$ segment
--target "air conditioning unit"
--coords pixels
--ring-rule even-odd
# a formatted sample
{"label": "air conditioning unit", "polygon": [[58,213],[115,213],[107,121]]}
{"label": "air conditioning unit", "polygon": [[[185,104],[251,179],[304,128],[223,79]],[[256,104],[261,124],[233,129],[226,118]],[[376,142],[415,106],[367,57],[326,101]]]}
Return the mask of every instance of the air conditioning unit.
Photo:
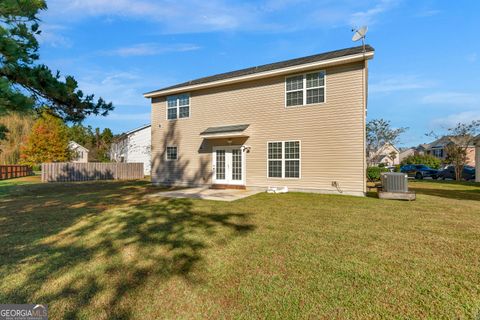
{"label": "air conditioning unit", "polygon": [[382,191],[379,191],[378,194],[379,198],[383,199],[406,200],[412,201],[416,199],[416,195],[415,192],[408,192],[408,176],[404,173],[388,172],[381,174],[382,187]]}
{"label": "air conditioning unit", "polygon": [[407,174],[404,173],[392,172],[381,173],[382,190],[386,192],[408,192],[408,178]]}

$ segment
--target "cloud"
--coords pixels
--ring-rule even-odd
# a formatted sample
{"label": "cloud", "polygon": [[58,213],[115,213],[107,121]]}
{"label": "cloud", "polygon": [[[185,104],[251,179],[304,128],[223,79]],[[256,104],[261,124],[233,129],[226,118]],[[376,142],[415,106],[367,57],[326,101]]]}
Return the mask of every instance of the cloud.
{"label": "cloud", "polygon": [[[65,23],[91,17],[101,17],[110,21],[116,18],[144,20],[160,25],[160,31],[164,33],[190,33],[220,31],[261,31],[270,32],[317,28],[321,26],[328,27],[348,26],[374,23],[380,15],[394,8],[400,0],[366,0],[361,3],[348,0],[341,1],[321,0],[269,0],[257,3],[241,1],[213,0],[206,1],[196,0],[173,1],[165,0],[138,0],[134,1],[126,0],[50,0],[49,9],[45,14],[48,18],[56,21],[61,20]],[[304,19],[297,19],[300,14]]]}
{"label": "cloud", "polygon": [[305,2],[299,1],[300,3],[305,5],[299,14],[305,14],[305,12],[310,12],[307,18],[301,21],[296,20],[290,22],[295,26],[302,24],[303,29],[322,27],[326,28],[351,27],[359,27],[363,25],[373,25],[378,21],[381,15],[395,8],[401,0],[377,0],[373,1],[369,0],[361,1],[337,1],[319,0],[314,2],[312,1]]}
{"label": "cloud", "polygon": [[143,93],[151,89],[151,84],[154,83],[159,86],[166,85],[165,81],[157,78],[157,74],[152,76],[141,74],[138,70],[105,72],[96,70],[90,71],[78,77],[79,88],[86,93],[93,94],[97,97],[103,97],[107,102],[112,102],[115,108],[114,111],[109,113],[107,117],[92,117],[89,119],[90,123],[103,127],[110,126],[120,132],[125,131],[136,126],[150,122],[150,100],[143,98]]}
{"label": "cloud", "polygon": [[38,38],[39,44],[46,44],[51,46],[57,48],[61,47],[68,48],[72,47],[72,40],[65,36],[61,34],[69,28],[64,26],[55,24],[41,24],[41,33]]}
{"label": "cloud", "polygon": [[399,3],[395,0],[381,0],[381,1],[369,9],[362,11],[354,12],[350,17],[350,23],[354,26],[368,25],[372,25],[376,20],[377,16],[391,9]]}
{"label": "cloud", "polygon": [[200,32],[221,30],[236,29],[253,20],[255,13],[255,7],[241,3],[235,4],[226,2],[222,0],[198,1],[199,0],[176,1],[163,0],[159,1],[147,0],[138,0],[134,1],[126,0],[53,0],[49,2],[49,10],[44,14],[51,19],[77,20],[92,17],[117,17],[131,19],[146,19],[163,25],[164,31],[173,33],[184,32]]}
{"label": "cloud", "polygon": [[95,94],[96,97],[101,97],[108,101],[112,101],[115,106],[123,105],[124,106],[132,106],[145,105],[146,101],[141,94],[144,91],[145,79],[138,74],[131,72],[109,72],[91,71],[78,77],[79,87],[83,92]]}
{"label": "cloud", "polygon": [[421,103],[425,104],[448,105],[462,105],[467,106],[476,105],[480,105],[480,95],[476,94],[467,93],[459,92],[435,92],[437,93],[428,94],[421,98]]}
{"label": "cloud", "polygon": [[49,2],[49,10],[52,10],[51,14],[55,14],[59,11],[63,11],[67,17],[92,16],[112,15],[123,16],[145,16],[152,15],[156,12],[163,13],[160,6],[151,1],[135,0],[137,1],[123,0],[117,0],[113,1],[109,0],[53,0]]}
{"label": "cloud", "polygon": [[480,120],[480,110],[475,110],[473,111],[466,111],[449,115],[445,117],[433,119],[431,124],[435,127],[445,128],[444,129],[453,127],[459,123],[469,123],[474,120]]}
{"label": "cloud", "polygon": [[148,56],[157,55],[170,52],[181,52],[192,51],[200,49],[200,47],[192,44],[184,44],[164,45],[152,43],[141,43],[126,47],[118,48],[113,50],[103,51],[102,54],[116,56],[124,57],[135,56]]}
{"label": "cloud", "polygon": [[392,93],[392,92],[409,90],[422,89],[431,87],[435,85],[434,81],[422,79],[421,77],[414,75],[396,75],[394,76],[385,77],[379,81],[373,82],[369,85],[369,89],[370,93]]}

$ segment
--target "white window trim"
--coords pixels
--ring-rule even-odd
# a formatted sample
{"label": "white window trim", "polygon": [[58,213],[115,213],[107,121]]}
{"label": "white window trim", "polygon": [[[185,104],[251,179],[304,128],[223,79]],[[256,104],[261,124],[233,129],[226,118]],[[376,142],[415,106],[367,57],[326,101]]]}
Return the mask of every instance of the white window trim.
{"label": "white window trim", "polygon": [[[191,117],[192,107],[192,102],[191,95],[188,93],[179,93],[181,94],[167,96],[165,100],[166,109],[166,113],[165,116],[167,121],[174,121],[179,120],[188,119]],[[187,95],[189,99],[189,105],[188,103],[189,111],[189,115],[190,116],[181,118],[179,117],[180,113],[180,107],[186,107],[184,106],[180,106],[179,103],[179,97],[183,95]],[[174,119],[169,119],[168,117],[168,113],[169,109],[175,109],[173,107],[169,108],[168,103],[168,99],[174,97],[175,97],[177,101],[177,105],[175,107],[177,111],[177,117]]]}
{"label": "white window trim", "polygon": [[[302,178],[302,157],[301,153],[302,149],[302,141],[299,139],[294,139],[290,140],[283,140],[267,141],[266,156],[267,160],[266,167],[266,171],[267,179],[276,180],[298,180]],[[299,143],[299,159],[298,157],[299,165],[299,177],[285,177],[285,161],[288,160],[298,160],[296,159],[285,159],[285,143],[288,142],[296,142],[298,141]],[[279,142],[283,143],[282,144],[282,159],[269,159],[268,151],[269,143],[277,143]],[[282,177],[270,177],[269,174],[269,160],[276,161],[274,160],[279,161],[281,160],[282,164]]]}
{"label": "white window trim", "polygon": [[[170,145],[166,147],[165,152],[165,160],[168,161],[177,161],[179,157],[179,150],[178,146],[174,145]],[[168,156],[168,148],[176,148],[176,158],[174,159],[169,159]]]}
{"label": "white window trim", "polygon": [[[284,81],[284,104],[285,108],[295,108],[302,107],[319,105],[327,103],[327,73],[325,69],[321,70],[314,70],[302,73],[285,76]],[[295,77],[297,76],[303,76],[303,86],[302,90],[303,94],[303,104],[299,105],[287,106],[287,78]],[[319,87],[309,88],[306,87],[306,74],[316,73],[318,72],[324,72],[324,85]],[[308,104],[306,103],[307,99],[307,90],[311,89],[315,89],[317,88],[324,88],[324,101],[316,103]],[[299,90],[290,90],[288,92],[297,91],[301,91]]]}

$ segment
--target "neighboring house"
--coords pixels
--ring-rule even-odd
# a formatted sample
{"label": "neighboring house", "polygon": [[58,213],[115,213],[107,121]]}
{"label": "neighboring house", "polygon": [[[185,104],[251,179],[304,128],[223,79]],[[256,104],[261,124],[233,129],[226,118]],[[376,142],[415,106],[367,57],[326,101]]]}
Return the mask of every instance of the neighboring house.
{"label": "neighboring house", "polygon": [[88,158],[89,150],[84,147],[76,142],[74,141],[70,141],[68,145],[73,154],[71,161],[71,162],[76,163],[86,163],[88,162]]}
{"label": "neighboring house", "polygon": [[415,150],[417,154],[421,155],[425,155],[427,153],[427,149],[429,146],[429,144],[420,144]]}
{"label": "neighboring house", "polygon": [[[443,162],[447,156],[446,147],[450,144],[455,143],[456,141],[454,136],[444,136],[428,144],[424,144],[419,146],[419,150],[425,154],[431,155],[438,158]],[[472,145],[467,147],[467,159],[466,164],[468,165],[475,166],[475,147],[476,146]]]}
{"label": "neighboring house", "polygon": [[144,162],[144,175],[150,175],[151,169],[151,125],[145,125],[143,126],[127,132],[121,135],[112,143],[110,151],[110,159],[116,162],[135,163]]}
{"label": "neighboring house", "polygon": [[372,162],[370,162],[374,165],[383,164],[387,166],[394,166],[400,163],[400,151],[393,145],[389,143],[387,143],[381,147],[378,151],[373,154],[371,158]]}
{"label": "neighboring house", "polygon": [[366,45],[366,51],[361,47],[357,47],[259,66],[197,79],[143,94],[152,101],[152,180],[156,185],[211,186],[219,188],[260,188],[264,190],[270,186],[287,186],[290,190],[365,195],[366,189],[365,121],[367,100],[368,60],[373,59],[374,49]]}
{"label": "neighboring house", "polygon": [[406,148],[408,149],[400,150],[399,159],[400,164],[404,159],[405,159],[410,156],[412,156],[418,153],[417,149],[413,148]]}

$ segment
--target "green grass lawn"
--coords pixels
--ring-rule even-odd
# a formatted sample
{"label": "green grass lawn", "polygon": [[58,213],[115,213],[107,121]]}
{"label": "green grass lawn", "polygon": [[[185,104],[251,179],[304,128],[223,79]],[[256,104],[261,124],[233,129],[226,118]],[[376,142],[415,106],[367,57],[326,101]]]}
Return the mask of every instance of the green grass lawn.
{"label": "green grass lawn", "polygon": [[424,319],[478,319],[480,311],[480,186],[469,183],[413,181],[410,185],[417,193],[417,201],[406,202],[344,196],[292,193],[276,195],[265,193],[231,203],[181,199],[173,200],[144,197],[159,190],[146,182],[100,182],[69,184],[42,184],[26,179],[0,182],[0,303],[43,303],[48,305],[51,319],[186,319],[222,318],[333,319],[371,318]]}

